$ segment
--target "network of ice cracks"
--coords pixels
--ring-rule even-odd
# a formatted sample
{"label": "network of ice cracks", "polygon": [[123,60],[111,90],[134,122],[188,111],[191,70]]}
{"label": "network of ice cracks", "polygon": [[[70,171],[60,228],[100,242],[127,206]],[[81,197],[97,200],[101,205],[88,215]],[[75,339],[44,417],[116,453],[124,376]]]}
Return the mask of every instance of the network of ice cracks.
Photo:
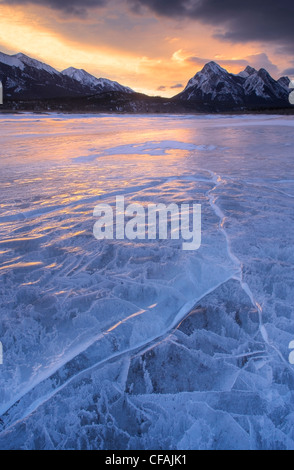
{"label": "network of ice cracks", "polygon": [[[0,229],[1,283],[0,339],[4,349],[4,361],[0,368],[0,449],[294,449],[293,367],[289,362],[289,344],[294,338],[293,307],[293,120],[289,118],[234,117],[198,118],[71,117],[26,115],[3,120]],[[127,202],[196,202],[202,205],[202,246],[197,252],[184,252],[178,240],[135,241],[97,241],[93,236],[93,207],[101,201],[112,204],[116,195],[124,195]],[[113,126],[116,130],[116,141],[113,145]]]}

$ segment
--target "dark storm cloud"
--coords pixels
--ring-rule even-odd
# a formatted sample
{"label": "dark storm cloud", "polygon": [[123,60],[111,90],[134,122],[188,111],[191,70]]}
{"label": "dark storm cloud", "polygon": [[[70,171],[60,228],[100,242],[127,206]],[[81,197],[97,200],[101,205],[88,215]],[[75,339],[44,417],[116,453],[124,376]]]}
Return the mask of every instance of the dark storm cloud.
{"label": "dark storm cloud", "polygon": [[157,90],[158,91],[166,91],[168,89],[175,89],[184,88],[184,85],[180,84],[174,84],[176,85],[168,86],[163,86],[163,85],[158,87]]}
{"label": "dark storm cloud", "polygon": [[185,86],[182,84],[176,84],[170,87],[172,89],[177,89],[182,88]]}
{"label": "dark storm cloud", "polygon": [[0,4],[15,5],[27,5],[32,4],[46,6],[55,9],[64,11],[64,12],[80,16],[84,15],[88,9],[95,7],[103,6],[107,4],[107,0],[0,0]]}
{"label": "dark storm cloud", "polygon": [[294,77],[294,67],[290,68],[289,68],[283,71],[283,75],[289,75],[291,79],[291,76]]}
{"label": "dark storm cloud", "polygon": [[170,17],[187,18],[193,18],[221,29],[225,28],[225,32],[219,32],[216,36],[220,38],[234,42],[261,41],[275,41],[279,44],[283,44],[292,48],[294,37],[294,29],[293,25],[294,13],[294,2],[291,0],[282,0],[278,2],[275,0],[247,0],[245,1],[227,0],[128,0],[137,9],[141,6],[147,6],[158,14]]}
{"label": "dark storm cloud", "polygon": [[[276,41],[277,45],[282,44],[292,48],[294,37],[294,29],[293,25],[294,15],[294,0],[248,0],[244,1],[228,0],[124,0],[132,10],[144,14],[144,6],[158,15],[174,18],[186,18],[198,20],[203,23],[215,26],[218,31],[215,36],[232,42],[263,41]],[[109,4],[115,9],[115,1],[111,0],[0,0],[0,4],[17,5],[26,4],[45,5],[52,8],[79,15],[92,8]]]}

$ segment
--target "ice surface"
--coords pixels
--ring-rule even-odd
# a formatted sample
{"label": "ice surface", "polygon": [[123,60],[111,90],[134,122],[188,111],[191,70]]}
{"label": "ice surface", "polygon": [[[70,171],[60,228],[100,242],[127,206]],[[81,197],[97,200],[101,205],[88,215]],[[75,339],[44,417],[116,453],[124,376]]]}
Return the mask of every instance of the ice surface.
{"label": "ice surface", "polygon": [[[1,117],[0,293],[0,340],[3,345],[3,363],[0,367],[0,448],[49,449],[75,448],[104,449],[242,449],[294,449],[293,366],[289,362],[289,344],[294,340],[293,213],[294,180],[293,161],[293,119],[289,117],[233,116],[178,117],[156,116],[74,116],[25,114]],[[196,252],[183,252],[181,241],[97,241],[93,235],[93,209],[100,202],[114,204],[117,195],[124,195],[127,203],[197,203],[202,205],[202,247]]]}

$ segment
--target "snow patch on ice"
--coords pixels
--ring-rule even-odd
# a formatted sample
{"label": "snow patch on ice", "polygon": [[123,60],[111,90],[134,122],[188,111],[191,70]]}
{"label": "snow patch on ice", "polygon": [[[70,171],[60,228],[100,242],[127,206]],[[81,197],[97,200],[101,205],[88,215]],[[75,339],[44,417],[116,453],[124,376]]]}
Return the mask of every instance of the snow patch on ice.
{"label": "snow patch on ice", "polygon": [[[93,153],[87,156],[74,157],[73,162],[91,162],[96,159],[100,157],[119,155],[140,155],[163,156],[167,154],[172,150],[179,150],[192,152],[195,151],[211,151],[215,150],[215,146],[211,145],[196,145],[191,143],[187,143],[175,141],[164,141],[154,142],[152,141],[139,144],[135,144],[123,145],[106,149],[98,153]],[[91,150],[94,151],[95,149]]]}

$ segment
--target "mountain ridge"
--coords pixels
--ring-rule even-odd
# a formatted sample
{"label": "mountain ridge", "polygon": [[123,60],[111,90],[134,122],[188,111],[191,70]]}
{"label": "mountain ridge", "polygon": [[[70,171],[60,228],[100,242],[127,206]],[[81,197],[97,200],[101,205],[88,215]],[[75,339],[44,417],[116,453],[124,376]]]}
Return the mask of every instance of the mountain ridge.
{"label": "mountain ridge", "polygon": [[213,106],[217,109],[225,108],[234,110],[243,109],[254,106],[263,107],[270,105],[274,107],[285,106],[289,103],[288,99],[290,90],[287,85],[291,80],[287,77],[281,77],[278,81],[274,80],[266,70],[262,68],[258,70],[250,66],[246,66],[245,70],[236,75],[231,73],[224,69],[214,62],[209,62],[193,77],[189,81],[185,89],[174,98],[184,101],[193,102],[208,108]]}
{"label": "mountain ridge", "polygon": [[22,53],[8,55],[0,52],[0,80],[3,84],[5,101],[8,107],[15,109],[30,109],[30,107],[45,109],[65,109],[69,110],[80,109],[90,109],[94,111],[125,112],[236,112],[253,109],[260,110],[264,109],[291,108],[289,101],[290,87],[290,78],[282,77],[276,80],[263,68],[257,70],[249,65],[237,75],[229,72],[214,61],[209,62],[189,80],[184,90],[171,98],[153,97],[140,94],[129,88],[106,78],[98,78],[84,70],[70,67],[60,72],[49,65],[32,58]]}
{"label": "mountain ridge", "polygon": [[[58,71],[49,65],[21,53],[16,54],[11,56],[0,52],[0,76],[5,92],[6,99],[16,100],[35,99],[49,99],[71,97],[85,96],[107,91],[116,91],[124,93],[133,93],[131,89],[123,86],[116,82],[106,79],[98,79],[87,72],[83,71],[85,77],[87,74],[88,82],[83,80],[74,73],[69,73],[73,70],[78,72],[78,69],[71,68],[61,72]],[[89,78],[92,77],[92,82]]]}

